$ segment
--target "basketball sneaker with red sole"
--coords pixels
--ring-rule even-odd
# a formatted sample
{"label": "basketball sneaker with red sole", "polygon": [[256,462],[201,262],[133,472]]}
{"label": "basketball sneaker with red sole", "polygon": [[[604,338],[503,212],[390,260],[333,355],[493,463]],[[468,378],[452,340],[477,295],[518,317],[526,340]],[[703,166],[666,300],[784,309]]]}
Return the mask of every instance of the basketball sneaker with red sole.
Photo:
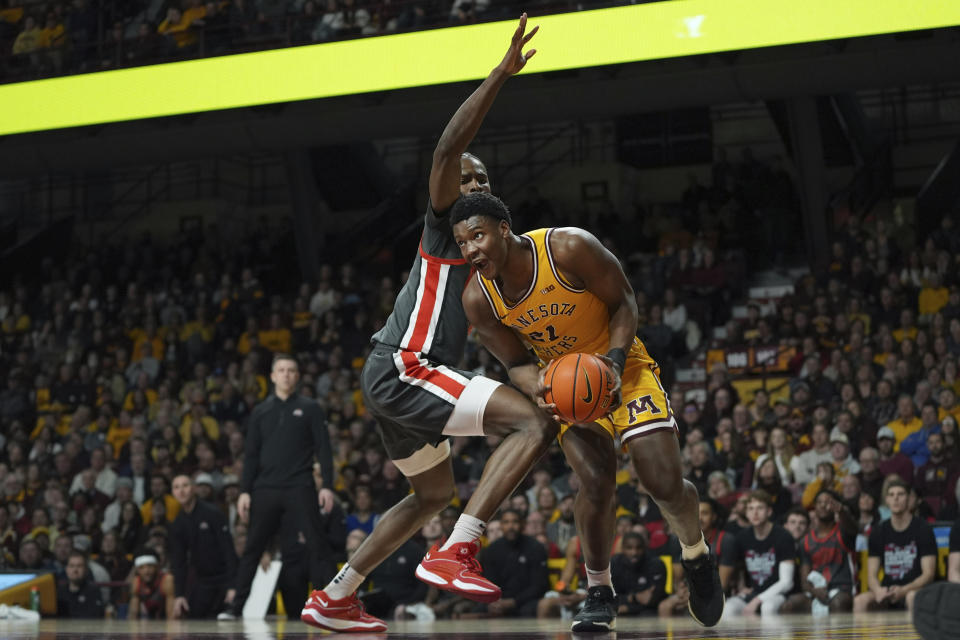
{"label": "basketball sneaker with red sole", "polygon": [[426,555],[416,569],[417,579],[443,590],[455,593],[472,600],[485,603],[495,602],[501,598],[501,589],[482,575],[482,568],[475,557],[480,545],[474,542],[455,543],[447,550],[440,550],[440,543],[435,544]]}
{"label": "basketball sneaker with red sole", "polygon": [[359,633],[382,632],[388,630],[385,622],[365,612],[362,604],[355,594],[341,599],[332,599],[323,591],[314,590],[311,594],[301,613],[302,622],[321,629],[338,632]]}

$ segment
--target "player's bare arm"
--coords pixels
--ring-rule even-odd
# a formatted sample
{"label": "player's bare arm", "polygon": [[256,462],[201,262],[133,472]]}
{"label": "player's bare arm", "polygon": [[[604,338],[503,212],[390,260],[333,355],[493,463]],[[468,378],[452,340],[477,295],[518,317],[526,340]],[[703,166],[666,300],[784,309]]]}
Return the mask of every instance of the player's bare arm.
{"label": "player's bare arm", "polygon": [[[636,334],[638,314],[634,293],[616,257],[600,243],[596,237],[585,230],[574,227],[563,227],[555,230],[551,238],[551,247],[555,262],[563,277],[576,287],[581,287],[592,293],[607,305],[609,317],[610,350],[620,349],[624,354],[629,351]],[[603,354],[598,354],[605,358],[616,374],[613,409],[619,404],[620,377],[622,373],[622,363],[613,363]]]}
{"label": "player's bare arm", "polygon": [[512,384],[535,401],[542,408],[552,412],[552,405],[545,404],[540,388],[540,369],[535,358],[527,348],[514,330],[501,323],[486,298],[476,278],[471,278],[462,295],[462,304],[468,320],[476,331],[482,345],[503,364],[507,371]]}
{"label": "player's bare arm", "polygon": [[[461,168],[461,156],[475,136],[486,114],[489,110],[499,90],[507,79],[521,70],[537,50],[532,49],[524,53],[523,48],[535,34],[539,27],[534,27],[530,32],[526,32],[527,14],[523,13],[512,37],[510,46],[503,59],[483,82],[455,113],[441,135],[434,153],[429,182],[429,193],[434,210],[440,212],[447,210],[460,195]],[[477,179],[487,180],[485,175]]]}

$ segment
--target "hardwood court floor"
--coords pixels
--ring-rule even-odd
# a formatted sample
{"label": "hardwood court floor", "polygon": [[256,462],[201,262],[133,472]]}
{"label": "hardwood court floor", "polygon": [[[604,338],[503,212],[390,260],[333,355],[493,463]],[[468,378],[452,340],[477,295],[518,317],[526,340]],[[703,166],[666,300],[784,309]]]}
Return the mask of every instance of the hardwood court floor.
{"label": "hardwood court floor", "polygon": [[792,616],[725,622],[712,629],[703,629],[688,619],[661,620],[648,618],[619,618],[615,633],[571,634],[567,622],[527,620],[443,621],[433,623],[391,622],[388,634],[328,634],[299,623],[284,620],[250,621],[223,623],[200,621],[76,621],[57,619],[45,619],[36,624],[19,621],[0,621],[0,638],[14,640],[37,638],[45,640],[90,640],[102,638],[109,640],[214,640],[218,638],[234,640],[293,640],[303,638],[329,638],[363,640],[556,640],[691,640],[697,638],[711,638],[719,640],[913,640],[919,639],[906,612],[858,616],[838,615],[817,619],[806,616]]}

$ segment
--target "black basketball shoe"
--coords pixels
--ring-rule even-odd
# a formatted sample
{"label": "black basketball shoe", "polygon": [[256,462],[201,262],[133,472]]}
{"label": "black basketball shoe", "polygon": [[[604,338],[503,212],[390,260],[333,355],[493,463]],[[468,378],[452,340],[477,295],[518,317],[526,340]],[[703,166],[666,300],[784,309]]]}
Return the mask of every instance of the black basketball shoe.
{"label": "black basketball shoe", "polygon": [[912,614],[914,625],[919,635],[925,640],[957,640],[960,636],[960,584],[937,582],[929,585],[916,592]]}
{"label": "black basketball shoe", "polygon": [[684,571],[684,578],[689,589],[689,597],[688,608],[693,618],[700,624],[706,627],[715,626],[719,621],[723,612],[725,600],[720,580],[716,558],[710,550],[692,560],[681,560]]}
{"label": "black basketball shoe", "polygon": [[588,588],[588,594],[583,607],[575,617],[571,627],[572,631],[586,632],[593,631],[609,631],[615,628],[618,602],[611,586],[599,585]]}

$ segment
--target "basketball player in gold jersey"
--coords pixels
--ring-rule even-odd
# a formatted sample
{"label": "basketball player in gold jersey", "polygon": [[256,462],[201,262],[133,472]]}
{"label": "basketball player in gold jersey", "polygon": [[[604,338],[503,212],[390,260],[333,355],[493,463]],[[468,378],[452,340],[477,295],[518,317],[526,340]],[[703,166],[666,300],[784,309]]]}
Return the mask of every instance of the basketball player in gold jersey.
{"label": "basketball player in gold jersey", "polygon": [[600,353],[615,374],[613,412],[591,425],[561,426],[561,446],[581,485],[574,509],[587,567],[588,596],[584,607],[574,620],[573,631],[613,629],[617,609],[609,569],[615,522],[615,477],[617,462],[613,436],[617,435],[628,450],[643,488],[651,495],[681,542],[685,577],[690,587],[689,607],[693,617],[704,626],[714,626],[721,616],[724,602],[714,554],[709,551],[699,525],[699,497],[693,484],[683,479],[677,425],[665,391],[658,377],[659,368],[636,335],[637,311],[634,294],[617,259],[588,231],[571,227],[538,230],[519,236],[512,233],[509,209],[490,193],[473,193],[459,199],[449,218],[462,256],[477,270],[462,294],[463,308],[483,343],[507,368],[511,382],[549,412],[554,408],[543,400],[544,386],[540,365],[567,353]]}

